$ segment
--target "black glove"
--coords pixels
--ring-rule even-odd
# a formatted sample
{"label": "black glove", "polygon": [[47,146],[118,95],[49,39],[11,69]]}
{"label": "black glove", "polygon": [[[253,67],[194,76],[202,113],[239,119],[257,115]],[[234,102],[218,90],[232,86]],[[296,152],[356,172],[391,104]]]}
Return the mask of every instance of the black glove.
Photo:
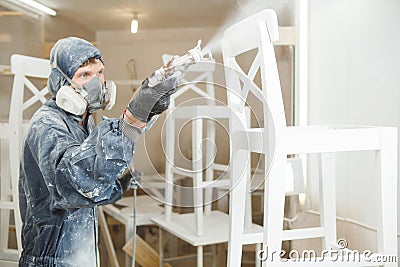
{"label": "black glove", "polygon": [[152,117],[156,115],[160,114],[168,108],[170,101],[170,97],[177,89],[178,84],[178,80],[181,75],[177,73],[166,78],[166,80],[158,84],[153,87],[148,87],[148,79],[144,80],[140,88],[133,98],[129,104],[127,108],[136,118],[144,122],[149,122]]}
{"label": "black glove", "polygon": [[136,188],[139,186],[143,173],[138,171],[134,171],[133,174],[129,171],[126,171],[119,179],[119,180],[121,184],[123,193],[124,193],[130,189]]}

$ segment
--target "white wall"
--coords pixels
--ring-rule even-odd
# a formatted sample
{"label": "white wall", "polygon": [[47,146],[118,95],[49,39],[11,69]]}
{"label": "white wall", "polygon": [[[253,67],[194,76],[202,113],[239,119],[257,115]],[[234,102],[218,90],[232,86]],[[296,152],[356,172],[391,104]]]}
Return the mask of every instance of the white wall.
{"label": "white wall", "polygon": [[[400,126],[400,0],[310,0],[309,28],[309,124],[338,124],[359,125]],[[374,153],[362,153],[339,154],[337,162],[337,170],[339,177],[337,183],[338,215],[362,222],[376,228],[376,204],[375,195],[376,182],[374,178]],[[338,222],[339,229],[338,236],[346,238],[350,248],[361,250],[376,248],[376,239],[374,231],[369,230],[349,224],[345,224]],[[308,181],[311,188],[312,206],[316,208],[318,188],[317,178],[312,171]],[[399,202],[398,198],[392,201]],[[393,216],[393,220],[398,219]]]}
{"label": "white wall", "polygon": [[[32,56],[42,56],[42,25],[41,21],[19,16],[6,16],[0,18],[0,65],[10,65],[10,58],[13,53],[22,54]],[[10,104],[12,84],[12,80],[13,76],[8,76],[0,75],[0,120],[8,120],[8,116]]]}
{"label": "white wall", "polygon": [[[44,57],[48,56],[48,52],[44,44],[54,42],[60,38],[73,35],[81,37],[91,41],[95,41],[95,33],[89,31],[72,21],[65,21],[65,19],[58,17],[43,16],[38,20],[25,16],[4,16],[0,18],[0,65],[10,65],[10,58],[12,54],[19,54],[37,57]],[[11,96],[12,82],[13,76],[8,76],[0,75],[0,120],[8,120],[9,107]]]}
{"label": "white wall", "polygon": [[57,41],[58,39],[67,37],[68,36],[74,36],[82,38],[94,43],[96,35],[95,32],[87,29],[86,25],[82,25],[72,20],[67,19],[61,15],[53,17],[49,16],[43,16],[44,25],[45,29],[43,33],[43,41],[48,43],[52,43]]}

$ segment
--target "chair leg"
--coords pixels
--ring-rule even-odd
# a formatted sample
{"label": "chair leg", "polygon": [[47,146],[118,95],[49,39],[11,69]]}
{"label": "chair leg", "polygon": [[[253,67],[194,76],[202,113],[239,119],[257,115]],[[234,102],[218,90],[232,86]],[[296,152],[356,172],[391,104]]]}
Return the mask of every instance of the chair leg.
{"label": "chair leg", "polygon": [[213,267],[217,267],[217,244],[215,244],[211,246],[212,254],[212,262],[213,260],[212,265]]}
{"label": "chair leg", "polygon": [[176,236],[172,235],[171,235],[169,237],[168,235],[169,251],[169,257],[174,257],[178,255],[178,238]]}
{"label": "chair leg", "polygon": [[[10,165],[9,157],[5,156],[1,156],[0,167],[1,174],[0,185],[0,200],[6,202],[11,201],[10,190],[12,188],[11,184]],[[0,210],[0,232],[2,233],[0,237],[0,252],[7,251],[8,247],[9,234],[10,210],[5,208]],[[6,155],[9,151],[8,142],[5,140],[1,140],[0,143],[2,155]]]}
{"label": "chair leg", "polygon": [[[22,251],[21,231],[22,229],[22,220],[20,215],[19,204],[19,198],[17,197],[19,193],[18,186],[19,170],[18,166],[20,159],[19,147],[18,136],[13,136],[9,141],[10,146],[9,147],[14,149],[9,149],[10,163],[13,164],[10,171],[11,177],[11,182],[13,199],[14,207],[14,217],[15,221],[16,231],[17,246],[19,251]],[[15,162],[17,166],[13,166]]]}
{"label": "chair leg", "polygon": [[193,196],[194,208],[196,220],[196,235],[200,236],[204,235],[203,202],[203,193],[204,189],[201,184],[203,180],[202,163],[202,152],[201,145],[202,135],[203,123],[202,119],[196,119],[192,121],[192,167],[195,174],[193,178],[193,188],[194,192]]}
{"label": "chair leg", "polygon": [[269,174],[266,178],[264,186],[264,225],[263,248],[266,258],[263,262],[263,266],[266,266],[274,262],[278,262],[280,258],[280,254],[282,243],[283,222],[284,214],[285,188],[284,182],[286,162],[286,155],[283,154],[276,151],[275,158],[275,162]]}
{"label": "chair leg", "polygon": [[[252,227],[252,203],[251,184],[251,173],[250,169],[252,168],[247,168],[246,178],[247,180],[246,184],[245,203],[245,213],[244,224],[244,228],[247,229]],[[251,159],[251,153],[249,152],[247,152],[247,158]],[[249,164],[251,164],[250,161]]]}
{"label": "chair leg", "polygon": [[380,175],[378,185],[378,221],[377,225],[378,231],[378,252],[387,257],[392,257],[392,262],[388,262],[383,266],[388,267],[392,267],[397,266],[397,220],[393,218],[397,218],[397,201],[396,203],[397,195],[397,133],[396,129],[382,129],[381,140],[381,148],[380,152],[377,152]]}
{"label": "chair leg", "polygon": [[[211,162],[215,161],[214,160],[215,152],[215,122],[213,121],[208,120],[206,123],[207,127],[207,134],[206,136],[208,140],[206,142],[206,149],[205,153],[206,161],[205,160],[206,166],[205,175],[205,179],[207,182],[211,182],[214,178],[214,173]],[[205,202],[204,209],[206,215],[210,215],[212,208],[212,196],[213,192],[212,188],[206,188],[204,194],[204,198]],[[209,141],[212,140],[213,142]]]}
{"label": "chair leg", "polygon": [[198,246],[197,249],[197,267],[202,267],[203,265],[203,246]]}
{"label": "chair leg", "polygon": [[233,267],[237,267],[241,266],[242,244],[241,238],[242,240],[244,225],[245,207],[244,205],[246,197],[246,187],[247,177],[245,177],[246,172],[243,171],[250,166],[246,166],[246,159],[248,162],[247,152],[243,150],[236,150],[232,151],[231,172],[231,184],[230,191],[231,189],[229,206],[230,224],[229,234],[228,251],[227,266]]}
{"label": "chair leg", "polygon": [[335,170],[335,153],[322,153],[318,155],[319,165],[319,178],[320,200],[320,205],[321,213],[320,217],[321,227],[323,227],[325,234],[323,244],[323,249],[328,249],[332,247],[336,242],[337,235],[336,230],[336,209]]}
{"label": "chair leg", "polygon": [[261,249],[261,244],[259,243],[258,242],[255,246],[255,267],[261,267],[261,262],[259,258],[258,259],[259,252]]}
{"label": "chair leg", "polygon": [[163,238],[163,230],[160,226],[159,228],[159,266],[162,267],[164,264],[164,248],[163,241],[164,243]]}

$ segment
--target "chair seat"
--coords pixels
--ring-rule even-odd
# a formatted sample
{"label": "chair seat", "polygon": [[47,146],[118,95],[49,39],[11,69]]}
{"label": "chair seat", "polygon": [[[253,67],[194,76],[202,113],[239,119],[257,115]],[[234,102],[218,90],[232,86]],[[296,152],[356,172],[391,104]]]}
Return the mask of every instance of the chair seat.
{"label": "chair seat", "polygon": [[[294,126],[279,130],[279,136],[286,141],[281,144],[283,152],[287,154],[316,153],[327,152],[363,151],[372,150],[378,150],[380,147],[380,136],[382,127],[334,126],[314,126],[300,127]],[[254,128],[246,130],[242,130],[235,132],[233,138],[242,142],[237,142],[239,148],[248,149],[254,152],[263,153],[267,153],[268,146],[264,144],[264,128]]]}
{"label": "chair seat", "polygon": [[381,144],[381,131],[382,127],[343,126],[309,126],[307,127],[287,127],[285,131],[286,137],[283,146],[284,151],[288,154],[292,153],[295,154],[305,152],[311,153],[316,152],[336,152],[355,151],[378,150]]}
{"label": "chair seat", "polygon": [[[167,222],[163,216],[152,218],[152,221],[165,230],[194,246],[202,246],[227,242],[228,241],[229,219],[229,215],[221,211],[213,210],[210,215],[204,215],[204,236],[196,236],[196,221],[194,213],[180,214],[172,214],[172,220],[168,221]],[[262,227],[253,223],[252,230],[262,232]]]}

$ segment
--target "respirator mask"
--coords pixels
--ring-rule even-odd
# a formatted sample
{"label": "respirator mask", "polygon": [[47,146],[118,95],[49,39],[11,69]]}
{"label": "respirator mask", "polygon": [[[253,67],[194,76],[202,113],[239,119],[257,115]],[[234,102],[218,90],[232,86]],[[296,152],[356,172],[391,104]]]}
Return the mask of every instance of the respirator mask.
{"label": "respirator mask", "polygon": [[62,86],[58,91],[56,97],[56,102],[58,106],[66,111],[75,115],[83,115],[86,109],[89,113],[93,113],[96,111],[101,109],[105,110],[109,110],[113,107],[115,103],[116,93],[116,88],[115,83],[111,81],[107,81],[103,84],[98,77],[94,77],[83,85],[79,86],[70,81],[71,86]]}
{"label": "respirator mask", "polygon": [[90,113],[94,113],[96,111],[101,109],[105,110],[109,110],[114,106],[116,98],[116,84],[112,81],[106,81],[103,84],[97,76],[93,78],[81,86],[79,86],[72,81],[57,65],[57,49],[56,49],[52,66],[52,68],[56,68],[61,74],[70,84],[70,86],[63,86],[57,91],[56,98],[56,104],[64,110],[75,115],[83,115],[86,110]]}

